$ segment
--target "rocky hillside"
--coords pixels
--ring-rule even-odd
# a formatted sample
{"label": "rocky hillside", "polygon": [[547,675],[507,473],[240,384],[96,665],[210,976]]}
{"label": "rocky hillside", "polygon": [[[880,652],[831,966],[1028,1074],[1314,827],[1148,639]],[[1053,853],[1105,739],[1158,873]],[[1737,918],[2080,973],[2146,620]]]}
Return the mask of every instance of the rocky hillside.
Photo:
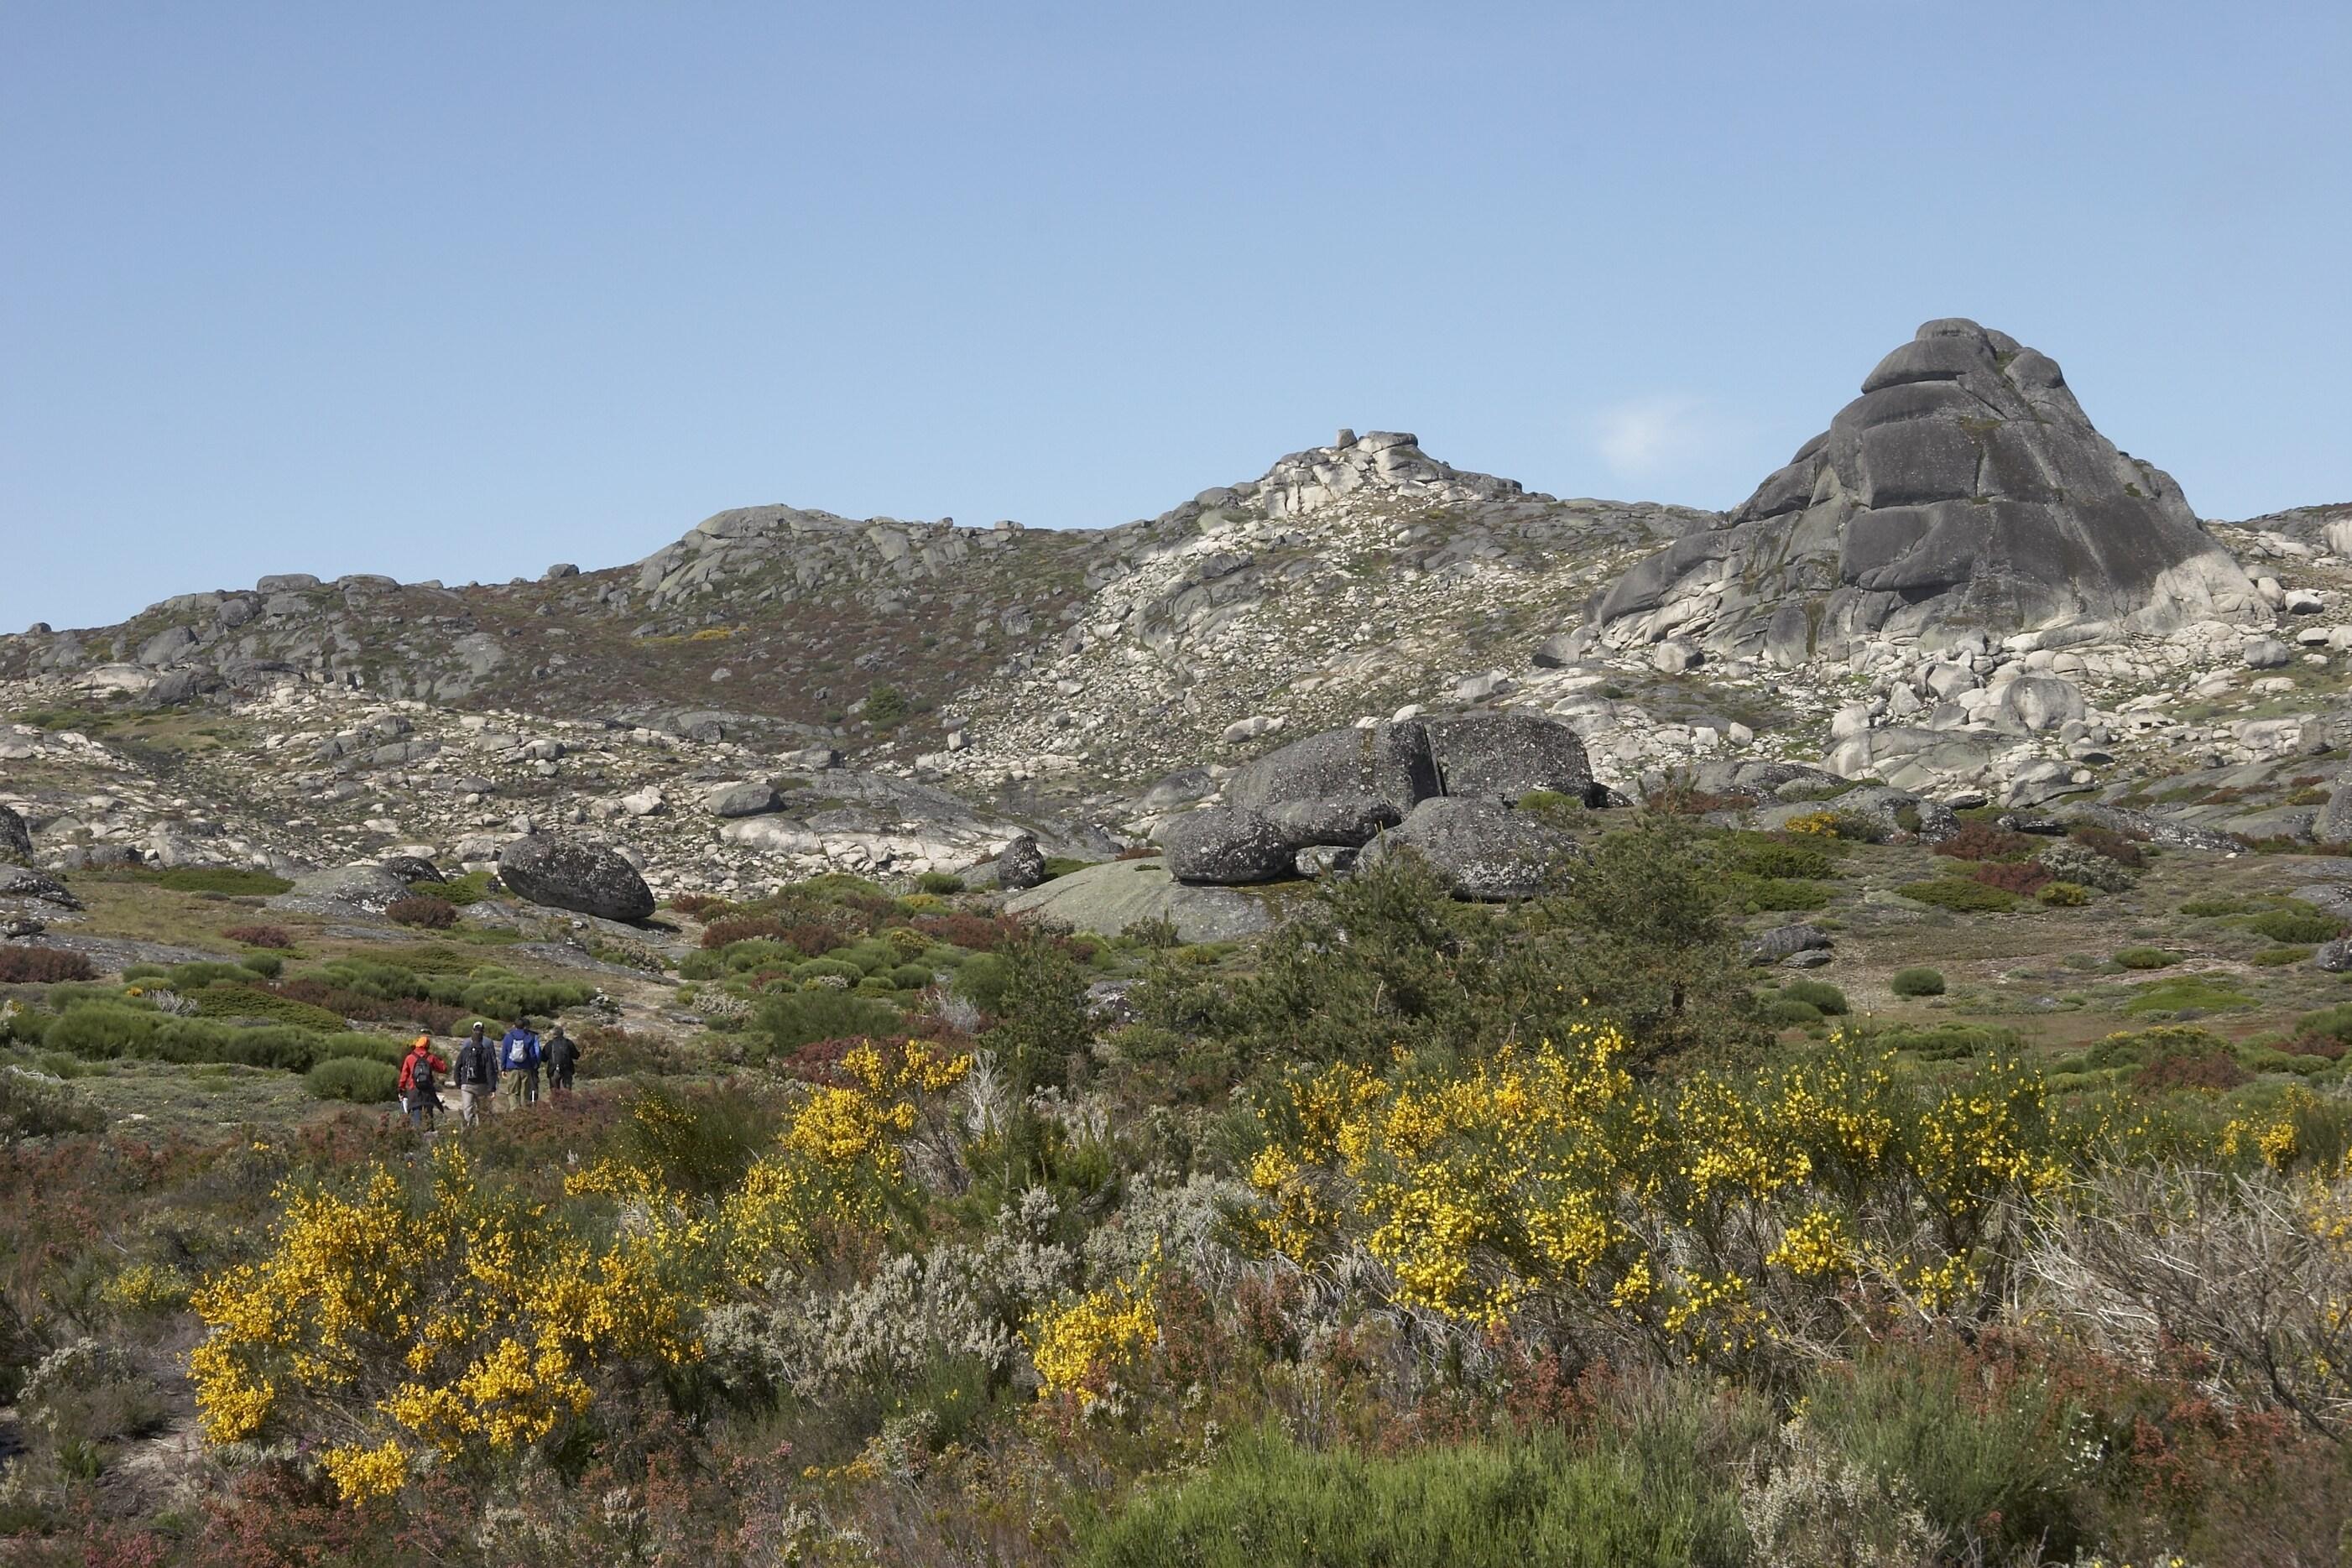
{"label": "rocky hillside", "polygon": [[864,519],[771,506],[723,512],[635,565],[488,586],[285,576],[173,598],[118,626],[0,637],[0,793],[36,823],[41,852],[290,866],[406,850],[481,864],[513,833],[561,824],[614,833],[663,884],[725,889],[831,868],[901,873],[967,864],[1025,831],[1054,851],[1094,855],[1160,830],[1171,812],[1220,799],[1226,771],[1304,736],[1338,727],[1507,707],[1549,715],[1581,736],[1595,780],[1627,796],[1738,762],[1801,760],[1937,797],[2042,802],[2070,795],[2158,803],[2252,834],[2312,832],[2342,711],[2352,507],[2318,506],[2243,524],[2200,524],[2170,478],[2100,438],[2050,360],[1973,322],[1933,321],[1864,379],[1862,396],[1733,513],[1546,497],[1432,459],[1410,434],[1350,433],[1141,522],[1066,532]]}

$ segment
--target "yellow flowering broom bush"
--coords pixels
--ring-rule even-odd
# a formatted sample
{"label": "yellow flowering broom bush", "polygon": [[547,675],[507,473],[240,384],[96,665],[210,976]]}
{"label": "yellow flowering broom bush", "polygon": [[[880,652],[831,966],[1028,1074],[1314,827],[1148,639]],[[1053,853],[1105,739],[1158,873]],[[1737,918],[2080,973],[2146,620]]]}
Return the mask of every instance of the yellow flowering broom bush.
{"label": "yellow flowering broom bush", "polygon": [[2034,1074],[1998,1058],[1960,1080],[1938,1086],[1843,1038],[1817,1058],[1739,1080],[1702,1073],[1668,1087],[1643,1087],[1623,1067],[1628,1043],[1612,1025],[1578,1024],[1563,1040],[1507,1049],[1471,1069],[1433,1075],[1338,1067],[1302,1080],[1263,1114],[1269,1138],[1249,1172],[1266,1206],[1254,1223],[1264,1244],[1308,1266],[1339,1249],[1359,1245],[1388,1270],[1396,1301],[1490,1330],[1528,1313],[1635,1334],[1667,1354],[1710,1362],[1742,1355],[1773,1342],[1835,1335],[1845,1317],[1838,1295],[1850,1285],[1885,1308],[1934,1314],[1981,1306],[1993,1281],[1994,1253],[2015,1239],[2011,1211],[2062,1181],[2073,1156]]}
{"label": "yellow flowering broom bush", "polygon": [[708,1291],[699,1235],[688,1228],[626,1228],[606,1243],[586,1239],[562,1211],[484,1188],[467,1155],[453,1140],[441,1145],[422,1182],[379,1165],[350,1191],[291,1187],[278,1194],[283,1208],[263,1257],[210,1278],[191,1301],[209,1333],[190,1359],[204,1436],[217,1444],[303,1437],[324,1446],[323,1465],[349,1500],[393,1492],[422,1458],[478,1467],[513,1457],[587,1415],[607,1369],[677,1366],[698,1353],[691,1319]]}

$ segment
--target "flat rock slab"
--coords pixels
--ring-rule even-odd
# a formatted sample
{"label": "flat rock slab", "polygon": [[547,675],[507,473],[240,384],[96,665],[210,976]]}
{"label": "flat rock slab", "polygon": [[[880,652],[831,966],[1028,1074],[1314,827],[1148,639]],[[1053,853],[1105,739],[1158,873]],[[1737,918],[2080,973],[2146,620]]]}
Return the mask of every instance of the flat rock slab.
{"label": "flat rock slab", "polygon": [[1003,905],[1009,914],[1045,915],[1078,930],[1115,936],[1138,920],[1167,919],[1174,923],[1181,941],[1193,943],[1239,940],[1271,930],[1276,920],[1260,899],[1225,888],[1191,886],[1175,882],[1163,859],[1156,858],[1100,862],[1013,895]]}

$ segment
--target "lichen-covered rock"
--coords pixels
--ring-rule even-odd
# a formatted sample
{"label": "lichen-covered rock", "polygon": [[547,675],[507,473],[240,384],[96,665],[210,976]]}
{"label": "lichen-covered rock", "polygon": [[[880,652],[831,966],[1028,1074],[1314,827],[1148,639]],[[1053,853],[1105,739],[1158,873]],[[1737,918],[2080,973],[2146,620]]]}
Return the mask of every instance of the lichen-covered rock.
{"label": "lichen-covered rock", "polygon": [[1270,807],[1263,812],[1297,849],[1318,845],[1358,848],[1371,841],[1382,830],[1398,826],[1404,815],[1389,801],[1367,794],[1336,799],[1291,801]]}
{"label": "lichen-covered rock", "polygon": [[1483,900],[1508,900],[1532,897],[1543,890],[1558,863],[1575,850],[1574,840],[1568,834],[1494,801],[1474,798],[1437,798],[1422,802],[1399,828],[1384,834],[1360,852],[1358,865],[1369,869],[1406,854],[1417,854],[1439,873],[1458,897]]}
{"label": "lichen-covered rock", "polygon": [[1188,885],[1172,879],[1164,862],[1154,858],[1109,862],[1087,866],[1007,899],[1007,913],[1044,916],[1080,930],[1115,936],[1137,923],[1164,919],[1175,925],[1179,941],[1189,943],[1236,941],[1271,930],[1275,920],[1259,899],[1228,888]]}
{"label": "lichen-covered rock", "polygon": [[292,912],[332,915],[354,909],[380,913],[394,903],[411,894],[405,880],[380,864],[362,862],[307,873],[294,879],[291,888],[268,900],[270,908]]}
{"label": "lichen-covered rock", "polygon": [[1256,811],[1226,807],[1212,807],[1183,813],[1163,822],[1158,839],[1166,852],[1167,870],[1181,883],[1213,885],[1242,885],[1281,879],[1293,874],[1296,851],[1302,846],[1274,821]]}
{"label": "lichen-covered rock", "polygon": [[705,808],[714,816],[726,820],[747,818],[778,811],[783,808],[781,797],[772,786],[763,781],[748,781],[714,789],[704,800]]}
{"label": "lichen-covered rock", "polygon": [[994,863],[996,886],[1003,892],[1020,892],[1038,886],[1047,880],[1045,859],[1034,835],[1022,834],[1013,838],[997,856]]}
{"label": "lichen-covered rock", "polygon": [[509,890],[528,902],[603,918],[624,921],[640,921],[653,915],[656,903],[638,870],[610,846],[545,834],[533,834],[505,845],[499,861],[499,878]]}
{"label": "lichen-covered rock", "polygon": [[0,804],[0,863],[29,865],[32,862],[33,850],[29,831],[23,818],[11,808]]}
{"label": "lichen-covered rock", "polygon": [[1223,796],[1227,807],[1255,811],[1290,801],[1326,800],[1368,795],[1385,800],[1403,813],[1440,792],[1427,731],[1419,720],[1403,721],[1329,730],[1296,741],[1234,770],[1225,782]]}
{"label": "lichen-covered rock", "polygon": [[1834,946],[1827,933],[1808,923],[1791,923],[1763,933],[1743,944],[1743,956],[1750,966],[1762,967],[1789,962],[1804,954],[1827,951]]}
{"label": "lichen-covered rock", "polygon": [[2069,625],[2165,632],[2204,620],[2268,624],[2271,612],[2239,563],[2205,531],[2170,476],[2119,452],[2093,427],[2050,358],[1969,320],[1930,320],[1864,380],[1861,395],[1717,526],[1690,533],[1626,573],[1601,599],[1592,619],[1611,645],[1634,648],[1671,635],[1721,653],[1792,666],[1876,636],[1915,637],[1929,650],[1977,634]]}
{"label": "lichen-covered rock", "polygon": [[1514,802],[1533,790],[1547,790],[1580,798],[1593,782],[1591,767],[1582,741],[1573,729],[1557,719],[1518,709],[1423,721],[1440,792],[1450,797],[1483,797]]}

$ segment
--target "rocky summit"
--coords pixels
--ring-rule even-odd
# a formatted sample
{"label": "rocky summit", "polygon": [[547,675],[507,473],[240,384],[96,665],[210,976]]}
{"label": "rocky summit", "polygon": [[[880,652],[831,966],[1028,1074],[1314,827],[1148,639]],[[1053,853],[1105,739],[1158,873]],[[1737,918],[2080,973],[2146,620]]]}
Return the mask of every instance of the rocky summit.
{"label": "rocky summit", "polygon": [[1858,642],[1880,635],[1915,639],[1932,650],[1969,638],[2041,630],[2087,642],[2123,632],[2168,632],[2201,620],[2267,622],[2267,611],[2247,573],[2200,525],[2171,476],[2117,450],[2091,425],[2053,359],[1965,319],[1928,321],[1865,377],[1858,398],[1720,522],[1692,533],[1628,572],[1598,601],[1593,617],[1604,639],[1622,646],[1678,636],[1727,654],[1760,655],[1783,668],[1844,654]]}
{"label": "rocky summit", "polygon": [[[505,860],[550,907],[622,920],[680,889],[737,896],[827,871],[897,879],[964,872],[1014,893],[1049,883],[1048,864],[1166,848],[1166,893],[1339,874],[1384,838],[1452,848],[1465,891],[1519,886],[1490,851],[1539,841],[1490,817],[1534,793],[1601,811],[1679,789],[1778,812],[1826,779],[1890,790],[1906,821],[1978,800],[2023,809],[2160,810],[2166,831],[2336,841],[2352,810],[2336,799],[2352,583],[2352,507],[2318,505],[2245,523],[2200,522],[2172,479],[2100,437],[2049,357],[1969,320],[1938,319],[1883,360],[1829,427],[1732,512],[1548,496],[1444,463],[1408,433],[1349,431],[1145,519],[1085,531],[840,517],[779,505],[721,511],[639,562],[487,585],[289,573],[175,596],[116,626],[0,636],[0,856],[47,870],[142,864],[249,867],[285,876],[392,860],[488,872]],[[530,869],[561,847],[559,883]]]}

